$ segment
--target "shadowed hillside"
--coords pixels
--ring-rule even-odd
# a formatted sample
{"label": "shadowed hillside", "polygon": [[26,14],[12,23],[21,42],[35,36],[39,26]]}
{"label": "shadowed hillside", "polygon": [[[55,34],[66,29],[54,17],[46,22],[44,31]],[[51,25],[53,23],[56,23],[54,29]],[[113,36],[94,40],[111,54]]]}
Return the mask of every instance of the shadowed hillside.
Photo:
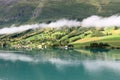
{"label": "shadowed hillside", "polygon": [[98,14],[96,15],[108,16],[119,13],[120,9],[120,1],[118,0],[0,0],[0,27],[2,27],[13,24],[22,24],[38,22],[47,22],[57,20],[63,18],[73,19],[82,20],[82,19],[92,15]]}

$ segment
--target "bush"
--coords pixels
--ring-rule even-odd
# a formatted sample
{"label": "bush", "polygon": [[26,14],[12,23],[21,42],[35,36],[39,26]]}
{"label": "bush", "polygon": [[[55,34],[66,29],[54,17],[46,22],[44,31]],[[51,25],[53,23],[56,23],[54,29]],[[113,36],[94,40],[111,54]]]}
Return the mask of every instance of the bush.
{"label": "bush", "polygon": [[90,48],[104,48],[109,47],[109,44],[100,42],[101,43],[92,43],[90,44]]}

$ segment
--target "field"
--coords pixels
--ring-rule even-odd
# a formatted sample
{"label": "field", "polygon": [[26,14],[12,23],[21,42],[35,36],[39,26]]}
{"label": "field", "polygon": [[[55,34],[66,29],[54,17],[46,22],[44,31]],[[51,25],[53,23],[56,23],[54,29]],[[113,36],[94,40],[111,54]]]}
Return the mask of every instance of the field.
{"label": "field", "polygon": [[114,35],[110,36],[98,37],[89,38],[85,38],[80,40],[78,40],[71,44],[75,45],[76,48],[88,46],[91,44],[89,43],[94,43],[94,42],[98,43],[102,42],[103,43],[107,43],[111,46],[116,47],[120,47],[120,35]]}

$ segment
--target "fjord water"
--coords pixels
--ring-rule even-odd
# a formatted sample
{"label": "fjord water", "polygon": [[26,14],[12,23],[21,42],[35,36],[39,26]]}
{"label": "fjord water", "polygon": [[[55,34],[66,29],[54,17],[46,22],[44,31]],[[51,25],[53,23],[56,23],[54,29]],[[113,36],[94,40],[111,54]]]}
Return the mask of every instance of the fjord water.
{"label": "fjord water", "polygon": [[31,51],[6,51],[0,50],[0,80],[120,80],[120,50],[106,50],[100,49],[96,50],[82,50],[84,49],[78,50],[71,50],[55,49],[57,50],[52,49],[51,50],[47,50]]}

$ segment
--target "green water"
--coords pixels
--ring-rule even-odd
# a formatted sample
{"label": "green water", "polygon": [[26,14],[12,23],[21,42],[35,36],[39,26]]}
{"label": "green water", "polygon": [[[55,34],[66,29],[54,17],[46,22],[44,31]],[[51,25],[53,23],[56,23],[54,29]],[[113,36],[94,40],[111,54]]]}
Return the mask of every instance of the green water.
{"label": "green water", "polygon": [[0,80],[120,80],[120,50],[60,50],[56,49],[58,50],[49,50],[31,51],[26,51],[28,52],[22,51],[6,51],[0,50]]}

